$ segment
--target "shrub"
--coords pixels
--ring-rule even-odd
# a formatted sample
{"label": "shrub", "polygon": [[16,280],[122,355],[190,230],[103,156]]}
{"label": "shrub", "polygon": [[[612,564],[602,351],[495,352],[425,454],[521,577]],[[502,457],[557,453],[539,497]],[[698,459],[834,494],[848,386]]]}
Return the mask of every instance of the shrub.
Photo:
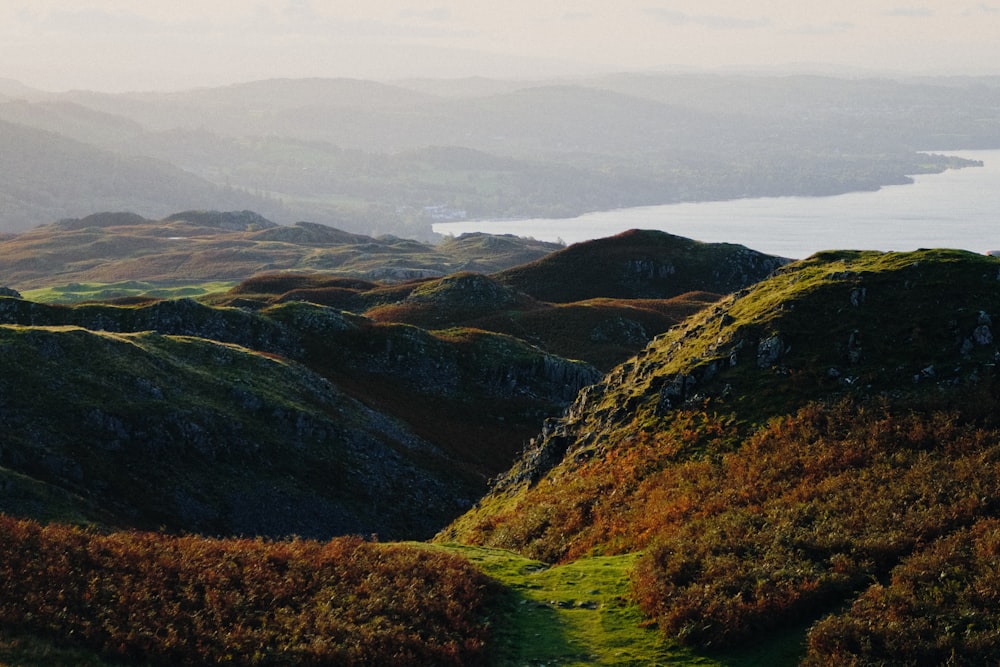
{"label": "shrub", "polygon": [[66,526],[46,526],[0,516],[0,625],[91,648],[108,658],[164,665],[226,664],[237,665],[468,665],[483,661],[486,636],[483,612],[489,589],[488,580],[460,558],[413,547],[380,545],[353,538],[341,538],[325,543],[303,540],[280,542],[244,539],[218,540],[134,532],[102,534]]}
{"label": "shrub", "polygon": [[[844,403],[828,412],[813,404],[792,417],[776,420],[736,452],[724,456],[709,474],[688,480],[701,509],[681,524],[666,526],[639,562],[634,577],[634,591],[642,607],[666,633],[688,643],[721,646],[743,641],[759,631],[820,613],[849,598],[922,546],[995,512],[1000,492],[1000,436],[963,423],[952,414],[894,414],[886,408],[867,409]],[[647,513],[663,512],[663,508],[647,507]]]}
{"label": "shrub", "polygon": [[818,623],[809,633],[807,665],[969,665],[1000,664],[1000,521],[987,519],[935,542],[911,556],[893,570],[891,580],[887,585],[875,584],[854,602],[849,612],[833,615]]}

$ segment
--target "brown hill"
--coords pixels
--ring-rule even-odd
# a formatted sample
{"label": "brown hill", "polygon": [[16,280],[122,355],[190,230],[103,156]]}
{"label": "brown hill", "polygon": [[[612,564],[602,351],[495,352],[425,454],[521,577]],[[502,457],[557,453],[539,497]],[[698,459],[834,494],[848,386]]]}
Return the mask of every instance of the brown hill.
{"label": "brown hill", "polygon": [[530,263],[502,271],[494,276],[498,281],[544,301],[565,303],[599,297],[626,299],[659,299],[675,297],[688,292],[703,291],[726,294],[762,280],[789,260],[753,251],[743,246],[728,244],[708,244],[653,230],[630,230],[609,238],[579,243]]}
{"label": "brown hill", "polygon": [[252,212],[189,211],[153,221],[131,213],[102,213],[41,226],[23,233],[0,238],[0,283],[22,290],[84,282],[109,283],[132,280],[171,283],[216,280],[239,281],[258,273],[277,270],[330,271],[362,278],[397,281],[427,276],[442,276],[470,265],[494,272],[560,249],[559,245],[512,237],[477,236],[452,240],[439,246],[391,237],[372,238],[313,223],[302,222],[282,227]]}

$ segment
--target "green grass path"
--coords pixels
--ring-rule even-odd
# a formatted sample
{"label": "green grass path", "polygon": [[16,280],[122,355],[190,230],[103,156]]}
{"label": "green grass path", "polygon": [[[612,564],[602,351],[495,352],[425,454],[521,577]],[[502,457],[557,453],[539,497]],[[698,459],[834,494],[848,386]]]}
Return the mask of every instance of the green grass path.
{"label": "green grass path", "polygon": [[[586,558],[564,565],[551,567],[507,551],[469,546],[410,543],[430,549],[443,549],[466,558],[506,588],[490,619],[493,642],[491,660],[494,667],[589,666],[647,666],[789,667],[799,662],[805,627],[794,628],[781,635],[754,643],[738,652],[716,655],[701,654],[663,639],[655,628],[642,627],[643,615],[629,599],[629,572],[638,555]],[[12,635],[0,629],[0,667],[60,667],[72,665],[110,666],[88,651],[56,648],[46,641],[22,635]]]}
{"label": "green grass path", "polygon": [[527,666],[654,665],[745,667],[795,665],[801,657],[800,647],[804,634],[801,628],[738,652],[711,656],[702,655],[663,639],[655,628],[642,627],[643,615],[629,599],[629,573],[637,555],[586,558],[564,565],[551,567],[503,550],[456,545],[431,545],[462,555],[508,588],[506,598],[491,620],[491,629],[494,639],[493,663],[499,667]]}

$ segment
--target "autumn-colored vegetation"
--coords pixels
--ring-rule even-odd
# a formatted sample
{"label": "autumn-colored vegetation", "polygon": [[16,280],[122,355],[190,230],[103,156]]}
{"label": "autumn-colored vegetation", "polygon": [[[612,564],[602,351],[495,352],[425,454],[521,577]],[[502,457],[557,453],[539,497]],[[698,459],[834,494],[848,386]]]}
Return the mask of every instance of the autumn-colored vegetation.
{"label": "autumn-colored vegetation", "polygon": [[828,617],[813,627],[809,637],[809,651],[805,664],[810,666],[884,663],[890,655],[896,664],[919,665],[980,665],[1000,663],[1000,623],[997,612],[1000,607],[1000,521],[992,518],[980,521],[918,551],[894,569],[888,583],[874,585],[855,601],[849,611]]}
{"label": "autumn-colored vegetation", "polygon": [[45,636],[62,643],[90,648],[111,659],[157,665],[468,665],[483,662],[487,636],[483,609],[492,589],[488,579],[459,557],[409,546],[372,544],[357,538],[341,538],[325,543],[301,540],[279,542],[245,539],[219,540],[135,532],[105,534],[59,525],[47,526],[0,516],[0,627]]}
{"label": "autumn-colored vegetation", "polygon": [[796,632],[805,645],[807,627],[822,620],[811,633],[811,664],[991,664],[1000,645],[996,599],[1000,588],[989,528],[1000,515],[1000,427],[994,324],[998,307],[996,260],[957,251],[923,251],[915,253],[828,253],[789,266],[762,283],[692,317],[581,393],[562,419],[548,421],[519,461],[476,506],[438,537],[510,549],[546,562],[565,563],[592,556],[642,552],[633,574],[633,596],[665,635],[692,646],[718,648],[760,643],[762,639]]}
{"label": "autumn-colored vegetation", "polygon": [[[815,630],[814,645],[836,659],[815,664],[853,664],[836,657],[867,650],[875,661],[888,654],[865,643],[870,629],[885,623],[878,610],[889,606],[892,614],[917,619],[925,607],[937,608],[922,650],[933,656],[959,624],[976,637],[950,640],[975,656],[1000,649],[1000,632],[977,630],[1000,622],[994,602],[1000,591],[1000,572],[986,542],[973,547],[965,529],[1000,509],[1000,428],[980,411],[986,397],[970,398],[970,413],[847,401],[832,406],[813,402],[792,415],[774,419],[738,445],[731,440],[732,426],[725,417],[694,410],[677,412],[668,430],[638,433],[633,438],[558,471],[523,494],[506,509],[487,516],[465,534],[472,541],[514,549],[546,560],[567,562],[590,554],[644,551],[634,572],[634,596],[667,635],[691,645],[720,647],[741,643],[764,632],[831,612],[900,566],[886,591],[874,586],[858,600],[853,611],[826,621]],[[941,592],[912,584],[924,571],[943,572],[927,564],[932,557],[950,563],[940,567],[963,570]],[[905,636],[884,625],[884,651]],[[992,535],[981,526],[976,535]]]}
{"label": "autumn-colored vegetation", "polygon": [[691,475],[680,470],[671,487],[688,487],[697,497],[696,508],[683,524],[661,530],[642,560],[636,574],[636,593],[645,609],[667,633],[690,642],[718,645],[745,639],[757,631],[822,611],[863,589],[917,549],[997,511],[1000,494],[1000,431],[976,427],[950,413],[901,413],[885,408],[843,404],[827,411],[813,404],[792,417],[775,420],[735,453],[722,456],[718,463]]}

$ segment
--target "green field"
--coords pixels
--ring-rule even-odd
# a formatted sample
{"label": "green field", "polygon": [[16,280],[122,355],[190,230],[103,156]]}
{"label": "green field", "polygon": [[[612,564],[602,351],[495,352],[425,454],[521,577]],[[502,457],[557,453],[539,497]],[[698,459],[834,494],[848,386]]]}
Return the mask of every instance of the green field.
{"label": "green field", "polygon": [[150,282],[133,280],[111,283],[75,282],[63,285],[23,291],[21,296],[27,300],[43,303],[69,304],[92,300],[103,300],[130,297],[162,298],[166,299],[187,297],[194,298],[217,292],[225,292],[237,284],[235,281],[217,281],[190,283],[184,282]]}

